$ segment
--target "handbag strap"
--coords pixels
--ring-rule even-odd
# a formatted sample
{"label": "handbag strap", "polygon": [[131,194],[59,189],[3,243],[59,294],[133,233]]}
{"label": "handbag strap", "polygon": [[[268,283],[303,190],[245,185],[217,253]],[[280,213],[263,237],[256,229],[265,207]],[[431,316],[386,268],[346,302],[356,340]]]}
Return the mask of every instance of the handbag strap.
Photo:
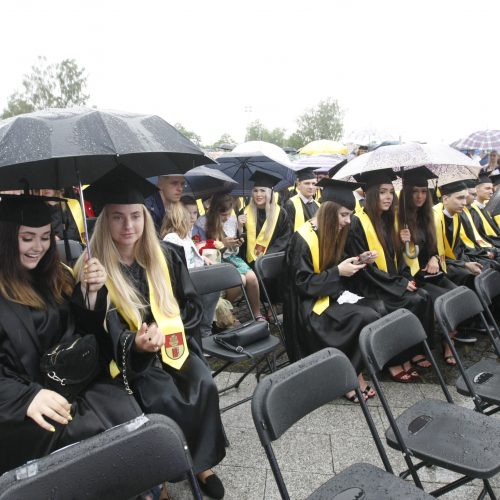
{"label": "handbag strap", "polygon": [[235,346],[229,343],[224,340],[219,336],[215,335],[214,337],[213,335],[214,342],[227,350],[229,350],[235,352],[239,354],[244,354],[250,358],[251,360],[254,356],[252,354],[247,351],[241,346]]}

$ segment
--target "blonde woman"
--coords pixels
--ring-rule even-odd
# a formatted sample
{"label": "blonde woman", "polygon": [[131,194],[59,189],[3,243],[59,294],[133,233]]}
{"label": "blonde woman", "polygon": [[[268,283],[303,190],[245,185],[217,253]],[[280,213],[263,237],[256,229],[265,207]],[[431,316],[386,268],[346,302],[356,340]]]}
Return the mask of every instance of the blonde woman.
{"label": "blonde woman", "polygon": [[[116,377],[121,377],[126,388],[131,390],[145,413],[161,413],[173,418],[183,430],[189,446],[198,480],[203,491],[213,498],[223,498],[224,487],[211,468],[223,459],[225,452],[217,389],[194,336],[197,332],[202,312],[201,304],[192,284],[186,267],[175,253],[162,248],[157,238],[153,221],[144,204],[144,198],[155,190],[154,186],[124,167],[118,167],[100,179],[86,191],[86,195],[95,205],[103,207],[96,223],[90,247],[94,257],[102,263],[108,274],[105,290],[97,294],[89,294],[87,301],[94,309],[94,328],[104,324],[99,335],[108,346],[107,352],[111,371]],[[76,271],[83,264],[80,259]]]}

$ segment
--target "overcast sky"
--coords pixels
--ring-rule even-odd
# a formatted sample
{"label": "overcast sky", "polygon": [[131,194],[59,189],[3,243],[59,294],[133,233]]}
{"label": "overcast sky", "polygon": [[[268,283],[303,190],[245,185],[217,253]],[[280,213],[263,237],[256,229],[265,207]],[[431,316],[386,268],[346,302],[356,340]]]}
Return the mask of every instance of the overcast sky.
{"label": "overcast sky", "polygon": [[172,124],[179,122],[200,135],[205,143],[215,142],[225,131],[241,142],[247,123],[259,118],[267,128],[284,127],[290,133],[294,130],[296,117],[326,97],[336,98],[345,112],[345,133],[367,127],[379,128],[405,140],[450,142],[484,128],[500,129],[499,69],[500,51],[500,1],[440,0],[425,1],[353,0],[252,1],[226,0],[87,0],[83,1],[61,0],[3,0],[1,4],[3,49],[0,53],[0,109],[4,108],[9,95],[20,86],[23,74],[28,73],[38,55],[46,56],[51,63],[72,57],[87,70],[89,103],[97,107],[158,114]]}

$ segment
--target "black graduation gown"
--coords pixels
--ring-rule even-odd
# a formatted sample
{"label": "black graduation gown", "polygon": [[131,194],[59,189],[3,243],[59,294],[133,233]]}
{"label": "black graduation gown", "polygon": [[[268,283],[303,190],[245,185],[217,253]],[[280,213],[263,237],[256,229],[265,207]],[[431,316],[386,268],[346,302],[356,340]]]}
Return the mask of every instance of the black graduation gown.
{"label": "black graduation gown", "polygon": [[482,238],[496,248],[500,248],[500,229],[493,218],[485,208],[479,208],[483,216],[493,229],[497,235],[487,235],[483,222],[480,216],[475,209],[471,208],[470,211],[472,218],[479,233]]}
{"label": "black graduation gown", "polygon": [[[293,233],[287,253],[286,266],[287,285],[285,294],[284,315],[284,329],[289,357],[294,361],[326,347],[336,347],[347,355],[359,374],[362,367],[362,361],[359,349],[359,333],[363,327],[382,316],[375,310],[382,305],[365,299],[355,304],[338,304],[337,299],[347,287],[347,279],[340,277],[337,265],[320,273],[315,273],[311,253],[308,245],[299,233]],[[320,316],[312,311],[316,300],[324,296],[330,296],[330,305]]]}
{"label": "black graduation gown", "polygon": [[[307,204],[300,198],[301,203],[304,211],[304,220],[307,221],[314,217],[319,207],[315,201],[313,200]],[[283,208],[287,213],[289,222],[292,232],[294,231],[295,219],[296,212],[293,202],[289,199],[284,203]]]}
{"label": "black graduation gown", "polygon": [[51,218],[51,224],[55,234],[62,240],[64,237],[64,228],[66,225],[66,237],[70,240],[81,241],[80,232],[69,208],[62,209],[58,204],[49,207]]}
{"label": "black graduation gown", "polygon": [[[158,413],[166,415],[176,421],[183,431],[189,447],[196,473],[206,470],[220,462],[225,457],[225,443],[220,415],[218,391],[202,352],[195,338],[202,313],[201,302],[190,279],[188,271],[177,254],[163,247],[172,283],[172,287],[180,308],[190,354],[180,370],[174,369],[162,363],[159,354],[140,353],[135,350],[134,335],[116,309],[108,310],[106,317],[107,333],[102,327],[104,316],[99,314],[100,306],[107,299],[104,287],[98,295],[98,314],[86,313],[99,331],[98,336],[106,340],[108,348],[108,359],[114,359],[121,369],[124,350],[125,352],[127,378],[136,399],[145,413]],[[150,297],[145,271],[136,263],[129,268],[123,267],[131,283],[136,287],[143,297]],[[148,307],[144,320],[148,323],[155,321]]]}
{"label": "black graduation gown", "polygon": [[126,393],[122,384],[111,380],[103,368],[101,375],[86,388],[72,403],[71,413],[73,420],[67,425],[61,425],[46,418],[57,429],[54,433],[44,430],[30,418],[26,416],[27,409],[38,392],[45,387],[39,367],[41,357],[49,349],[61,342],[76,338],[75,327],[72,313],[68,304],[49,303],[45,310],[39,311],[0,298],[0,474],[8,470],[21,465],[30,460],[44,456],[57,449],[93,436],[114,426],[134,418],[142,413],[134,398]]}
{"label": "black graduation gown", "polygon": [[[353,283],[359,294],[367,298],[382,300],[389,313],[401,308],[406,308],[419,318],[431,343],[434,331],[433,324],[434,319],[432,302],[427,292],[419,287],[414,293],[406,290],[408,282],[413,279],[401,252],[397,260],[398,268],[392,259],[386,257],[387,272],[377,268],[376,264],[369,265],[353,277]],[[370,249],[360,220],[354,215],[351,220],[351,224],[345,251],[350,255],[358,255]]]}

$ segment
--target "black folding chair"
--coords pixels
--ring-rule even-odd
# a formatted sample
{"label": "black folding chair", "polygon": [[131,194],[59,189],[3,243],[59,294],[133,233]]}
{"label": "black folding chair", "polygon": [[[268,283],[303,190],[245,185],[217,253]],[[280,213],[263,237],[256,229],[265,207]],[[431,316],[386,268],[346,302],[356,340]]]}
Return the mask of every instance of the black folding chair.
{"label": "black folding chair", "polygon": [[[406,309],[400,309],[364,327],[360,335],[360,346],[363,357],[390,424],[386,432],[386,439],[389,446],[402,452],[409,470],[399,475],[404,478],[411,474],[416,485],[421,487],[421,482],[417,472],[422,466],[435,465],[464,475],[462,477],[430,493],[435,498],[449,492],[475,479],[482,479],[484,487],[478,498],[483,499],[487,492],[492,500],[496,498],[488,480],[500,471],[500,421],[486,416],[473,410],[454,405],[453,401],[428,345],[425,332],[418,318]],[[422,345],[437,374],[438,379],[447,401],[427,399],[418,402],[395,418],[380,385],[378,374],[393,357],[416,345]],[[422,461],[413,465],[412,456]]]}
{"label": "black folding chair", "polygon": [[[259,367],[265,360],[271,373],[275,368],[275,351],[280,345],[280,340],[273,335],[269,336],[250,345],[244,347],[245,352],[236,352],[226,349],[215,342],[212,336],[202,338],[203,351],[210,356],[223,360],[224,364],[213,373],[213,378],[232,365],[244,361],[251,361],[251,365],[235,383],[219,391],[219,395],[233,388],[238,388],[241,383],[252,371],[256,371],[257,381],[260,377]],[[250,321],[236,327],[240,332],[246,329],[269,329],[268,322],[257,322],[252,312],[248,298],[239,273],[234,265],[227,263],[223,263],[190,270],[190,275],[197,292],[201,295],[222,291],[227,289],[239,287],[251,317]],[[250,400],[251,396],[221,409],[222,412]],[[223,335],[233,329],[228,329],[217,335]],[[272,360],[267,357],[271,354],[273,355]]]}
{"label": "black folding chair", "polygon": [[433,498],[410,483],[395,477],[368,408],[360,391],[356,373],[348,358],[339,350],[332,348],[326,348],[294,363],[268,376],[260,382],[255,390],[252,402],[252,415],[257,432],[268,459],[280,492],[282,500],[290,498],[272,447],[272,442],[281,437],[292,425],[311,412],[327,403],[340,397],[350,391],[355,390],[372,436],[387,472],[370,464],[360,463],[352,465],[326,482],[308,498],[313,499],[403,499],[428,499]]}
{"label": "black folding chair", "polygon": [[266,284],[267,283],[278,280],[282,277],[285,260],[285,252],[278,252],[276,253],[266,254],[257,258],[255,262],[255,272],[258,278],[261,290],[264,296],[264,305],[269,318],[269,312],[271,317],[269,319],[270,323],[277,327],[283,345],[285,345],[285,341],[283,327],[283,315],[277,313],[272,303]]}
{"label": "black folding chair", "polygon": [[499,301],[500,293],[500,273],[491,269],[487,269],[474,278],[474,284],[475,290],[484,309],[484,313],[490,325],[495,333],[495,335],[491,335],[491,328],[486,329],[490,333],[490,337],[495,348],[497,355],[500,356],[500,329],[491,309],[495,300]]}
{"label": "black folding chair", "polygon": [[31,498],[57,500],[101,499],[112,500],[121,500],[134,497],[147,490],[166,481],[177,479],[187,474],[194,498],[198,500],[202,499],[198,483],[193,473],[191,457],[182,431],[174,421],[164,415],[150,415],[140,417],[88,439],[67,447],[6,473],[0,477],[0,500],[26,499]]}
{"label": "black folding chair", "polygon": [[73,240],[56,240],[56,247],[61,261],[70,266],[79,258],[83,251],[83,246],[79,241]]}
{"label": "black folding chair", "polygon": [[[435,313],[444,336],[454,356],[461,375],[456,382],[457,393],[472,397],[476,410],[488,415],[498,412],[500,408],[500,352],[498,348],[500,340],[496,332],[490,330],[483,313],[487,308],[483,308],[477,295],[471,290],[462,286],[441,295],[435,302]],[[487,329],[492,341],[493,346],[496,352],[496,358],[484,358],[466,369],[449,335],[449,331],[454,331],[460,323],[478,315],[482,323]],[[476,282],[476,288],[482,288],[483,282]],[[496,328],[496,324],[491,317]],[[498,273],[494,272],[499,278]]]}

